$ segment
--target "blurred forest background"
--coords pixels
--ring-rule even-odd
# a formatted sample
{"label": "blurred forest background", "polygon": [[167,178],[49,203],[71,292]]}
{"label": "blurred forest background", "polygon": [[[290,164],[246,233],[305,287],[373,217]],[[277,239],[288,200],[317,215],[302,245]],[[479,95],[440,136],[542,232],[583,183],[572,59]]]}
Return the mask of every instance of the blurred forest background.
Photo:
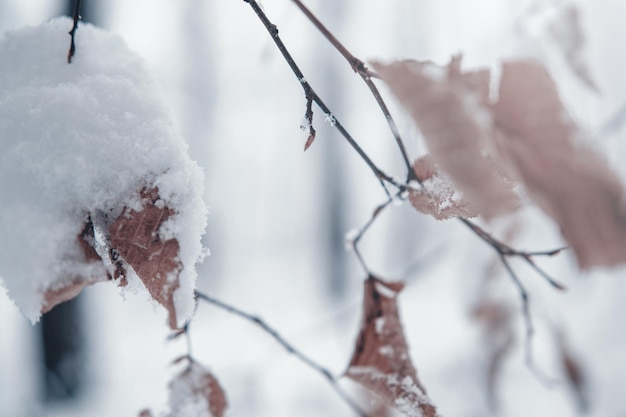
{"label": "blurred forest background", "polygon": [[[205,171],[209,221],[205,241],[212,254],[199,268],[198,288],[264,318],[302,350],[340,375],[347,365],[359,326],[363,274],[353,254],[344,248],[345,233],[362,226],[385,197],[370,171],[318,112],[313,116],[318,138],[306,153],[301,152],[307,135],[299,129],[306,108],[302,90],[253,12],[242,0],[83,0],[83,19],[119,34],[151,66],[195,159]],[[558,293],[521,262],[513,263],[531,295],[531,307],[537,330],[532,346],[541,378],[529,371],[524,364],[524,326],[517,289],[501,270],[488,295],[514,312],[515,345],[505,361],[497,384],[498,410],[491,409],[486,386],[489,358],[488,333],[471,312],[485,294],[484,280],[494,260],[493,250],[455,222],[436,222],[404,203],[385,212],[362,242],[362,251],[372,269],[382,277],[407,281],[399,302],[412,357],[428,393],[444,416],[535,415],[625,417],[623,387],[626,382],[626,278],[623,269],[580,274],[570,253],[541,261],[541,266],[569,288]],[[551,69],[573,117],[626,180],[626,140],[622,127],[626,106],[626,58],[618,50],[626,35],[626,3],[604,0],[576,2],[587,42],[583,53],[601,92],[593,92],[577,79],[548,29],[567,1],[463,0],[388,0],[383,2],[313,0],[306,3],[354,55],[364,60],[410,58],[446,63],[452,54],[462,52],[466,67],[485,66],[495,69],[502,58],[522,56],[540,59]],[[171,360],[186,352],[184,340],[167,341],[164,310],[127,291],[123,300],[115,286],[100,284],[86,290],[75,302],[57,308],[37,326],[30,326],[3,292],[0,296],[0,414],[7,417],[132,416],[144,408],[165,409]],[[352,412],[323,381],[254,326],[207,305],[200,305],[190,331],[194,355],[216,374],[229,396],[230,416],[349,416]],[[385,121],[368,91],[341,57],[288,0],[264,0],[263,5],[307,79],[372,158],[389,173],[403,178],[403,165]],[[488,226],[497,236],[516,226],[515,246],[530,250],[552,249],[562,245],[557,229],[536,209],[530,208],[511,218]],[[0,0],[0,33],[71,12],[68,1]],[[558,359],[564,345],[584,370],[584,394],[589,406],[581,407]],[[414,159],[426,151],[412,122],[389,97],[388,103]]]}

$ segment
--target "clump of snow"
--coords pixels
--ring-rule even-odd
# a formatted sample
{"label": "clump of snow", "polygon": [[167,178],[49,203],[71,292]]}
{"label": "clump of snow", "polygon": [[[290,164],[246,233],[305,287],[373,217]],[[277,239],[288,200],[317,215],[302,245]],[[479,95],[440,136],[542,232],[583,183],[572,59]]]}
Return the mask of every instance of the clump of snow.
{"label": "clump of snow", "polygon": [[171,417],[223,417],[227,406],[227,401],[224,393],[218,382],[210,372],[198,363],[193,362],[169,383],[169,399],[170,413],[166,416]]}
{"label": "clump of snow", "polygon": [[89,216],[100,213],[113,219],[126,209],[141,209],[140,191],[147,188],[157,188],[162,202],[175,212],[160,232],[163,238],[175,238],[180,244],[178,259],[182,266],[174,301],[179,325],[189,318],[193,310],[193,293],[196,277],[194,265],[202,252],[200,238],[204,231],[207,211],[202,200],[203,172],[188,156],[187,146],[176,127],[152,77],[142,59],[129,50],[121,38],[88,24],[81,24],[76,34],[76,54],[71,64],[67,64],[68,32],[73,23],[67,18],[57,18],[38,26],[5,33],[0,40],[0,169],[0,277],[10,296],[29,320],[38,321],[45,302],[44,292],[68,286],[77,276],[96,281],[107,274],[103,263],[86,263],[77,240]]}

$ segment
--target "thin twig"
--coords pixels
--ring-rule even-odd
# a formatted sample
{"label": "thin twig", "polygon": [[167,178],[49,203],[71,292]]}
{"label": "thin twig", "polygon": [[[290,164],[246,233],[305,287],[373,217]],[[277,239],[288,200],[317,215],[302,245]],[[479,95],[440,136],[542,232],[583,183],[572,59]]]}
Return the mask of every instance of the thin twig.
{"label": "thin twig", "polygon": [[544,271],[540,267],[536,265],[532,258],[534,256],[538,256],[551,257],[568,248],[564,247],[546,251],[541,251],[527,252],[514,249],[504,243],[499,241],[477,225],[467,219],[458,217],[458,219],[484,241],[490,245],[499,255],[506,257],[518,257],[522,259],[528,264],[543,278],[553,287],[560,290],[564,290],[566,287],[562,284],[551,277]]}
{"label": "thin twig", "polygon": [[68,64],[72,62],[72,59],[75,53],[76,48],[75,45],[75,33],[78,28],[78,24],[80,17],[80,8],[81,0],[76,0],[76,3],[73,15],[73,24],[72,28],[69,33],[71,37],[71,41],[70,46],[67,57]]}
{"label": "thin twig", "polygon": [[393,199],[389,196],[388,200],[381,204],[376,207],[373,212],[372,215],[365,225],[359,230],[357,234],[354,238],[352,244],[355,254],[361,265],[368,276],[372,275],[370,270],[367,266],[366,262],[361,254],[358,246],[361,240],[364,235],[369,229],[373,224],[381,213],[393,202]]}
{"label": "thin twig", "polygon": [[197,298],[207,302],[228,312],[251,322],[259,327],[273,338],[289,353],[293,355],[303,363],[323,376],[328,382],[339,396],[354,410],[356,414],[362,417],[369,417],[367,413],[360,408],[348,395],[341,387],[338,381],[328,369],[319,364],[296,348],[261,318],[248,313],[215,298],[196,290],[195,294]]}
{"label": "thin twig", "polygon": [[368,87],[385,117],[397,144],[407,169],[407,182],[411,180],[418,180],[413,170],[404,144],[396,124],[387,106],[375,84],[371,80],[372,74],[363,61],[351,54],[348,50],[320,21],[300,0],[291,0],[312,23],[316,27],[347,61],[355,72],[361,77]]}
{"label": "thin twig", "polygon": [[399,189],[404,189],[403,185],[399,183],[376,166],[376,165],[358,144],[336,117],[331,110],[316,93],[307,80],[280,38],[278,29],[276,25],[272,23],[259,5],[255,0],[243,0],[249,4],[263,24],[294,74],[297,78],[304,90],[306,99],[314,101],[317,105],[327,117],[338,131],[369,167],[377,178],[395,186]]}

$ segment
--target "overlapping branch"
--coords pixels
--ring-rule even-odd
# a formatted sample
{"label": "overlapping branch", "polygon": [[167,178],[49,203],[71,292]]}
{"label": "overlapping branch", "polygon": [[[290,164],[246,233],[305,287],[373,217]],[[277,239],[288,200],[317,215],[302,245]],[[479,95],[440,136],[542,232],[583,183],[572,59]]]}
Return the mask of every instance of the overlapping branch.
{"label": "overlapping branch", "polygon": [[299,350],[263,319],[201,292],[196,291],[196,295],[197,299],[204,301],[232,314],[242,318],[256,325],[271,337],[287,351],[308,367],[316,372],[326,379],[333,389],[342,399],[358,415],[362,417],[368,417],[368,414],[357,405],[342,388],[339,384],[338,378],[335,377],[332,372]]}

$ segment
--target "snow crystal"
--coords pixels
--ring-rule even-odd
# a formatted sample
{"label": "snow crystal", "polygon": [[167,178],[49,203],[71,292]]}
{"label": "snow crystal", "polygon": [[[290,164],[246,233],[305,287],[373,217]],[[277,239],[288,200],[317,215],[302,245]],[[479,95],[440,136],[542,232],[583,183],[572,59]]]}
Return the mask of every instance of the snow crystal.
{"label": "snow crystal", "polygon": [[179,286],[174,295],[178,323],[182,324],[192,313],[196,274],[193,266],[203,250],[200,241],[206,221],[206,209],[202,200],[203,172],[187,155],[187,146],[172,122],[170,115],[144,62],[126,46],[121,38],[87,24],[81,24],[76,36],[76,54],[71,64],[67,64],[68,34],[73,22],[67,18],[58,18],[40,25],[6,33],[0,40],[0,193],[3,201],[0,207],[0,276],[9,294],[27,318],[34,322],[40,318],[46,290],[64,287],[78,276],[93,279],[103,276],[105,267],[103,263],[85,263],[77,239],[90,213],[103,213],[110,216],[117,216],[125,208],[141,208],[140,190],[146,187],[157,188],[161,199],[174,213],[163,233],[176,238],[180,245],[179,260],[183,267]]}
{"label": "snow crystal", "polygon": [[358,236],[359,236],[360,232],[357,228],[353,228],[346,233],[344,237],[344,246],[347,251],[355,250],[354,249],[355,241]]}

